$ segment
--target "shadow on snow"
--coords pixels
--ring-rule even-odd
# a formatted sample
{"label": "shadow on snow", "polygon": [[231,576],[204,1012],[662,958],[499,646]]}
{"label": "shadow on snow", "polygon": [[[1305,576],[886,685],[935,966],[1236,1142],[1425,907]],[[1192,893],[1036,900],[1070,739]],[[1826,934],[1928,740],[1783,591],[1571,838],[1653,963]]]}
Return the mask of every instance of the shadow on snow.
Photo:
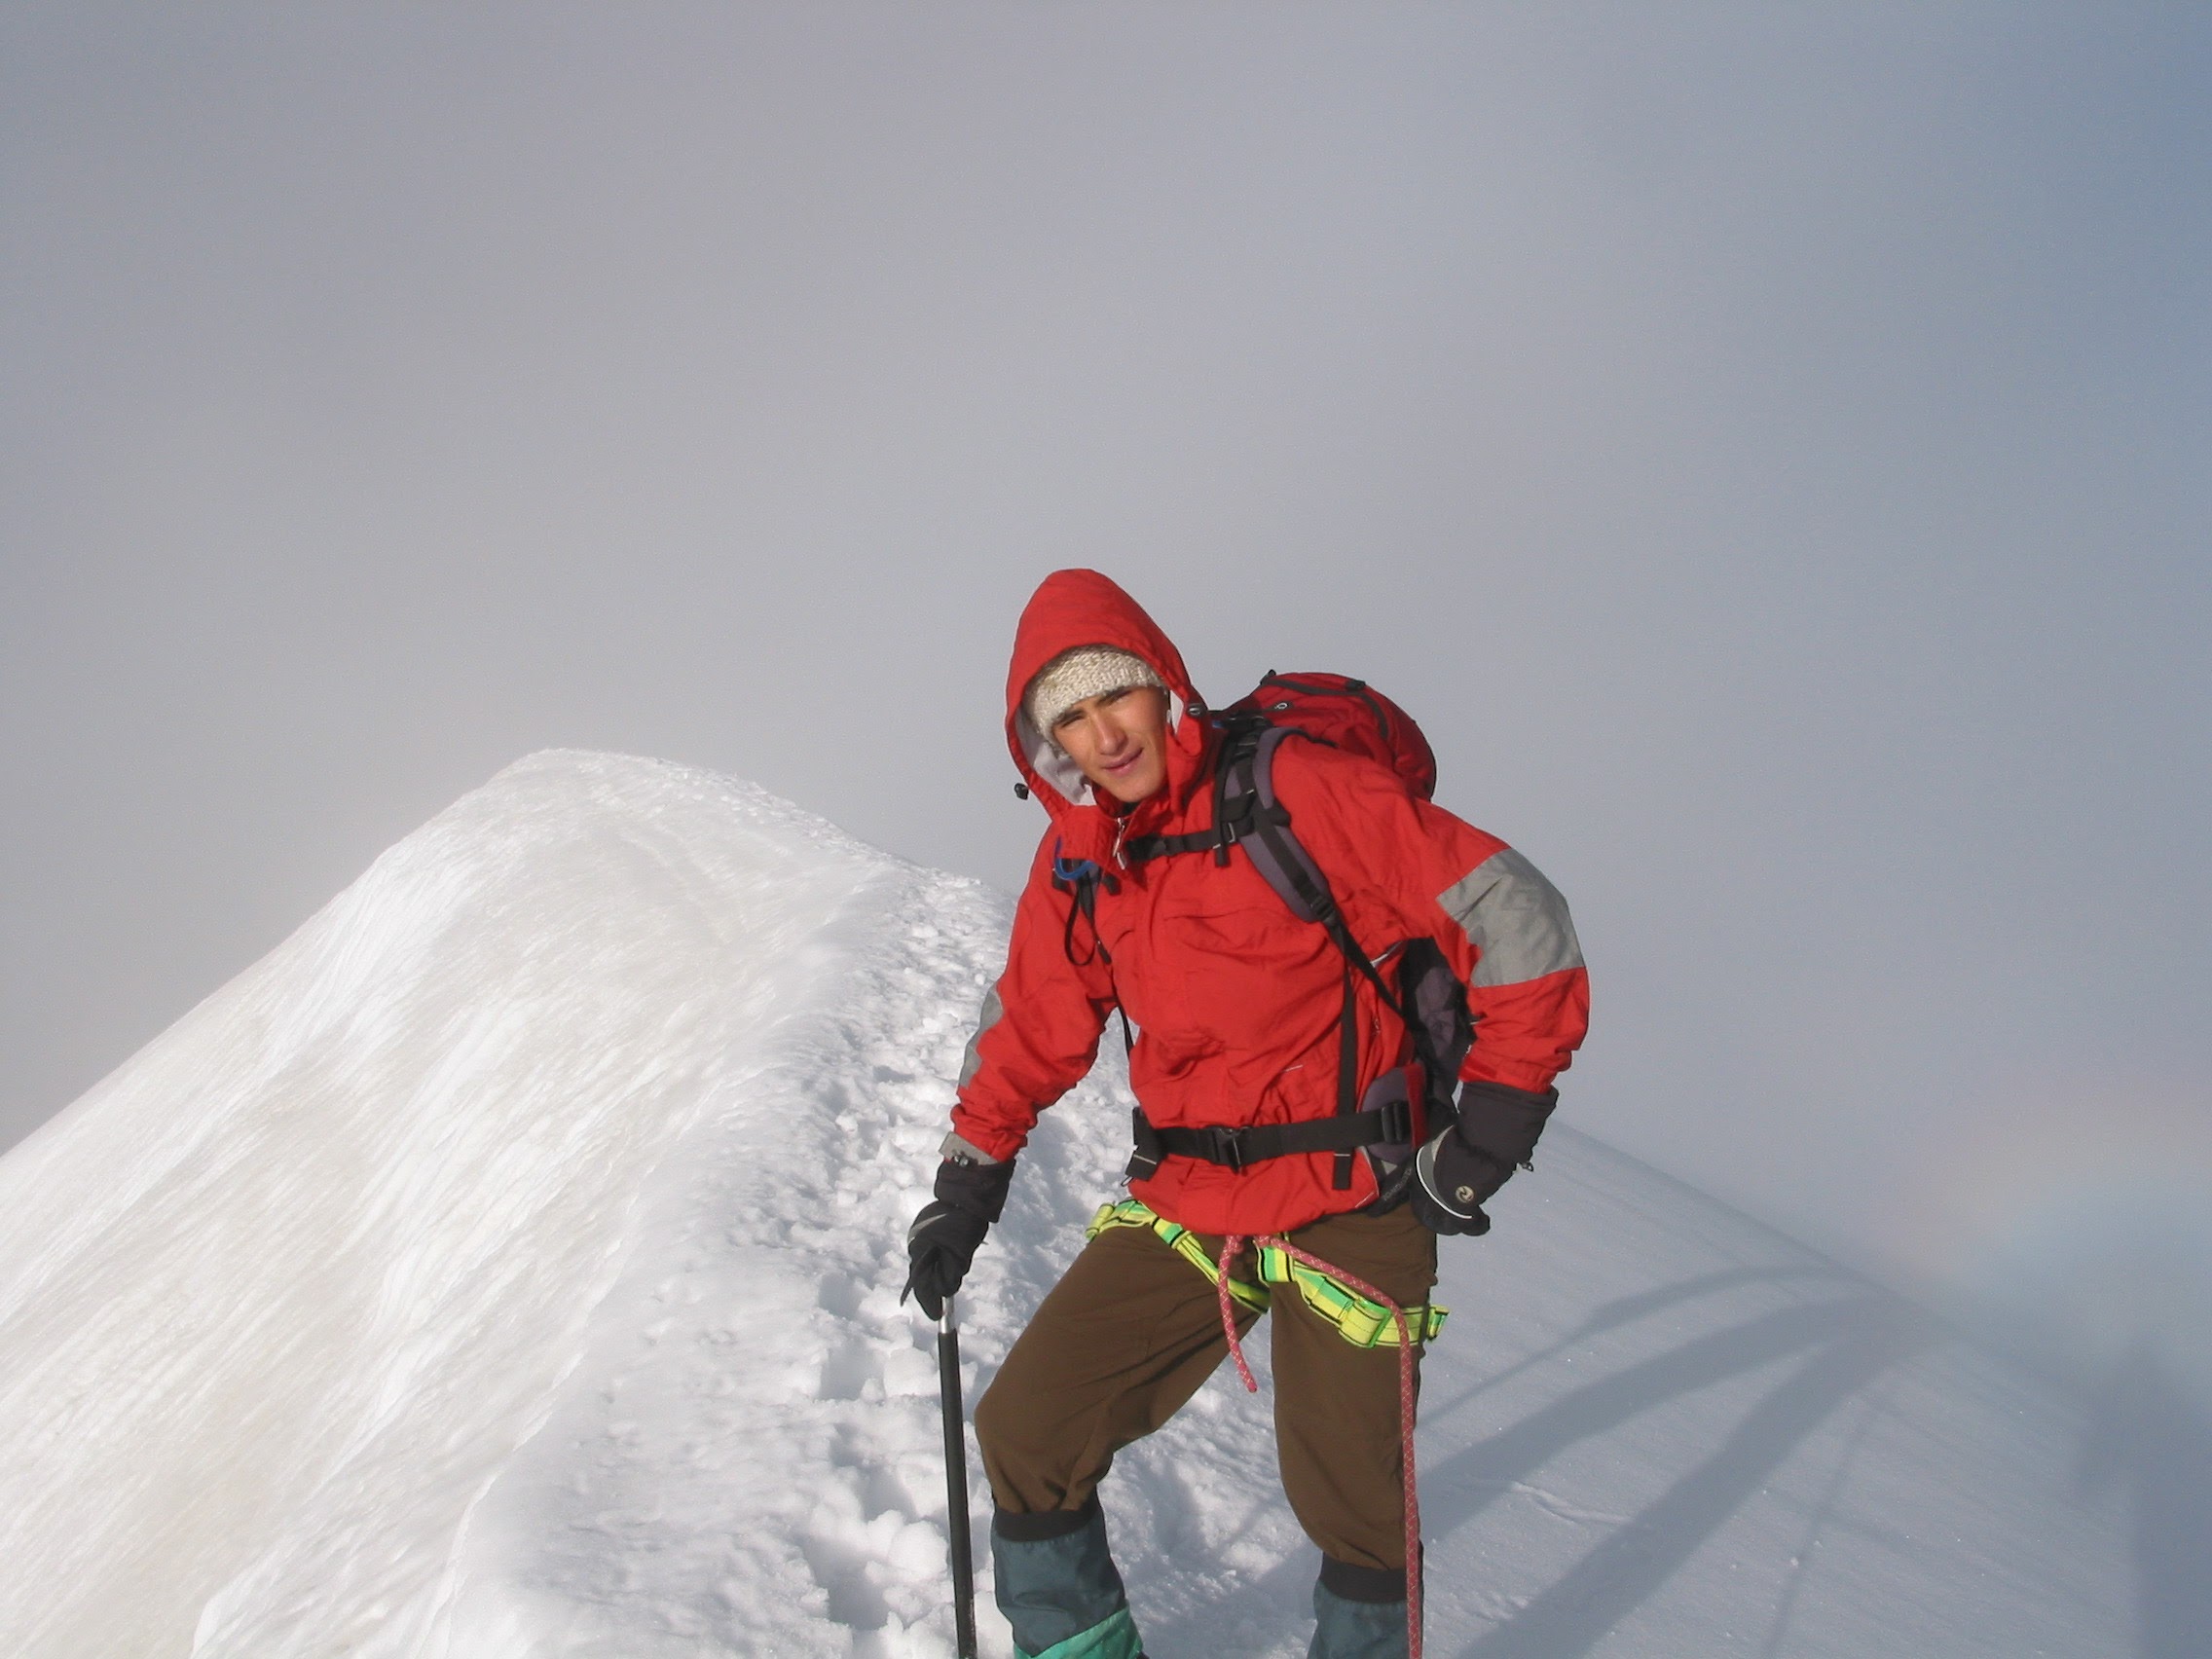
{"label": "shadow on snow", "polygon": [[2093,1397],[2077,1471],[2078,1486],[2085,1497],[2118,1489],[2128,1502],[2138,1589],[2138,1659],[2191,1659],[2203,1653],[2212,1623],[2212,1423],[2147,1344],[2134,1348]]}
{"label": "shadow on snow", "polygon": [[[1891,1367],[1933,1345],[1936,1328],[1918,1309],[1828,1269],[1750,1268],[1709,1274],[1603,1305],[1569,1334],[1427,1414],[1440,1419],[1512,1376],[1540,1368],[1592,1338],[1695,1299],[1757,1282],[1807,1280],[1850,1293],[1769,1312],[1600,1377],[1553,1400],[1530,1416],[1421,1472],[1424,1533],[1440,1539],[1477,1517],[1495,1497],[1570,1447],[1683,1396],[1797,1354],[1804,1360],[1749,1411],[1718,1446],[1515,1615],[1457,1651],[1465,1659],[1577,1659],[1663,1585],[1807,1437]],[[1273,1567],[1247,1592],[1260,1604],[1304,1604],[1315,1564],[1304,1553]],[[1161,1629],[1161,1647],[1193,1646],[1203,1636],[1187,1614]],[[1765,1656],[1777,1651],[1793,1603],[1793,1584],[1786,1589],[1764,1645]],[[1431,1632],[1438,1652],[1447,1650],[1441,1633]],[[1822,1513],[1838,1493],[1830,1487]]]}
{"label": "shadow on snow", "polygon": [[[1892,1366],[1930,1346],[1934,1333],[1926,1318],[1894,1298],[1866,1295],[1784,1309],[1700,1338],[1590,1382],[1434,1468],[1422,1482],[1439,1499],[1426,1507],[1435,1536],[1443,1536],[1471,1520],[1502,1493],[1578,1441],[1600,1435],[1659,1405],[1799,1353],[1803,1361],[1751,1408],[1714,1449],[1507,1621],[1459,1650],[1467,1659],[1568,1659],[1585,1654],[1667,1581],[1806,1439]],[[1764,1647],[1776,1651],[1790,1603],[1787,1593]]]}

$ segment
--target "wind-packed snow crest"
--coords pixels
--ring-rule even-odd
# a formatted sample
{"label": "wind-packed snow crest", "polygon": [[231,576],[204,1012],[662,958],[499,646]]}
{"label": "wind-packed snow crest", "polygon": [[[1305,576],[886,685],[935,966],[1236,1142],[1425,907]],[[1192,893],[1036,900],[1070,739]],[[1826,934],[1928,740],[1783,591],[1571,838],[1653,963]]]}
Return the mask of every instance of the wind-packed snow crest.
{"label": "wind-packed snow crest", "polygon": [[[1010,905],[977,883],[907,866],[745,784],[650,760],[560,752],[530,756],[399,844],[297,934],[0,1162],[0,1651],[27,1659],[330,1655],[491,1659],[949,1655],[945,1494],[931,1327],[899,1302],[905,1225],[925,1195],[965,1041],[1003,953]],[[1823,1258],[1563,1126],[1499,1200],[1490,1239],[1448,1242],[1441,1298],[1457,1311],[1425,1369],[1420,1434],[1431,1651],[1475,1659],[1578,1655],[2109,1655],[2130,1644],[2129,1551],[2119,1518],[2078,1476],[2084,1426],[2036,1387]],[[1276,1487],[1268,1408],[1222,1375],[1161,1434],[1124,1454],[1105,1489],[1111,1529],[1154,1655],[1299,1655],[1315,1564]],[[1046,1118],[961,1303],[970,1404],[1114,1187],[1130,1103],[1113,1058]],[[984,1651],[1009,1653],[983,1566]]]}

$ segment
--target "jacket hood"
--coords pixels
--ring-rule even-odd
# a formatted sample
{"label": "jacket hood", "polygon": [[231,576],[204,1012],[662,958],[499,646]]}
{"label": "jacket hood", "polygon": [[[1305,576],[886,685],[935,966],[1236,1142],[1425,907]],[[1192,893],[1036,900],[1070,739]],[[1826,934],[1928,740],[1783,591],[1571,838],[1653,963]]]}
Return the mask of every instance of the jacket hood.
{"label": "jacket hood", "polygon": [[1107,645],[1126,651],[1149,663],[1167,687],[1169,700],[1168,793],[1180,798],[1192,778],[1202,775],[1208,723],[1185,716],[1204,713],[1178,650],[1139,604],[1109,577],[1088,569],[1053,571],[1035,591],[1020,616],[1008,677],[1006,724],[1010,751],[1025,782],[1057,822],[1066,823],[1075,811],[1099,805],[1090,785],[1074,763],[1029,721],[1023,697],[1033,678],[1057,655],[1083,645]]}

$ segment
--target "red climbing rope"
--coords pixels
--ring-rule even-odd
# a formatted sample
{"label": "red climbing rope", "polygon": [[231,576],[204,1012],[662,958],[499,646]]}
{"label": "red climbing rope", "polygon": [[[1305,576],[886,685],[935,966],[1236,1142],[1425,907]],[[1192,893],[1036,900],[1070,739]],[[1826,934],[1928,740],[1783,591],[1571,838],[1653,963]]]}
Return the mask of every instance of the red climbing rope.
{"label": "red climbing rope", "polygon": [[[1414,1437],[1415,1418],[1415,1356],[1407,1316],[1397,1304],[1375,1287],[1295,1246],[1279,1235],[1263,1235],[1252,1242],[1276,1249],[1387,1309],[1395,1322],[1398,1340],[1409,1659],[1421,1659],[1420,1548]],[[1249,1392],[1258,1393],[1258,1386],[1243,1353],[1235,1321],[1235,1306],[1231,1290],[1230,1264],[1248,1240],[1242,1235],[1226,1237],[1218,1265],[1217,1285],[1223,1327],[1238,1376]]]}

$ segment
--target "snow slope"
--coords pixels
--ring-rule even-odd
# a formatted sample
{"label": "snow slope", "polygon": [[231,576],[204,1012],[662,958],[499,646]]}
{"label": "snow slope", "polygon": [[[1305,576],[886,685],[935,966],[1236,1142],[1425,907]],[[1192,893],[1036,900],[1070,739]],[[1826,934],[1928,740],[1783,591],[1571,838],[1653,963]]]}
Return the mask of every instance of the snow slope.
{"label": "snow slope", "polygon": [[[742,784],[651,761],[557,752],[526,759],[401,843],[299,933],[0,1162],[1,1653],[67,1659],[166,1655],[682,1656],[948,1654],[943,1491],[929,1328],[897,1303],[904,1225],[921,1198],[968,1027],[1003,946],[1007,903],[973,883],[901,864]],[[1905,1304],[1566,1126],[1499,1201],[1494,1235],[1448,1246],[1442,1298],[1458,1309],[1425,1375],[1420,1452],[1437,1655],[2105,1655],[2128,1650],[2136,1627],[2123,1519],[2076,1476],[2086,1424]],[[1119,1552],[1155,1656],[1301,1654],[1313,1560],[1273,1489],[1267,1408],[1223,1375],[1165,1432],[1124,1456],[1106,1490]],[[963,1303],[970,1400],[1114,1183],[1128,1101],[1106,1063],[1046,1120]],[[985,1588],[985,1651],[1008,1650]]]}

